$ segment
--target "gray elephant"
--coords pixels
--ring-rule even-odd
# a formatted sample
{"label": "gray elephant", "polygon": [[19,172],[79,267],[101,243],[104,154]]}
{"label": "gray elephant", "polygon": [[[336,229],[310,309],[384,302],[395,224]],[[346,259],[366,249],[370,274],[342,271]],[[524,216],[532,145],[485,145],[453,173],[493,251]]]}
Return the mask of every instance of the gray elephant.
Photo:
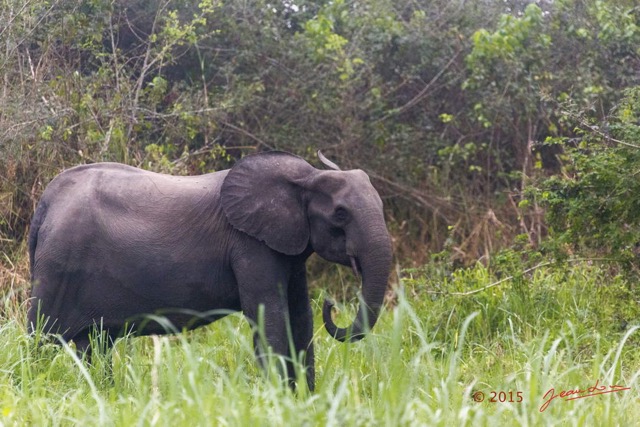
{"label": "gray elephant", "polygon": [[[274,352],[290,360],[303,353],[308,386],[314,388],[313,326],[304,261],[314,252],[329,261],[352,267],[362,278],[362,303],[350,328],[337,328],[332,319],[332,304],[326,300],[322,312],[327,331],[338,340],[359,340],[376,322],[384,297],[391,266],[392,252],[380,198],[366,174],[360,170],[342,171],[320,155],[324,163],[335,170],[317,170],[299,157],[278,151],[246,156],[231,169],[198,176],[174,176],[159,174],[116,163],[99,163],[74,167],[61,173],[47,186],[33,217],[29,238],[32,284],[32,299],[28,317],[31,332],[39,321],[46,333],[60,334],[65,341],[74,341],[78,351],[90,351],[90,332],[99,324],[113,340],[126,330],[142,335],[167,333],[165,326],[149,321],[148,314],[162,314],[179,330],[205,325],[233,311],[242,311],[249,320],[257,324],[260,305],[264,311],[264,336]],[[293,364],[288,362],[286,376],[293,387],[295,375]],[[256,332],[254,340],[259,361],[265,353]]]}

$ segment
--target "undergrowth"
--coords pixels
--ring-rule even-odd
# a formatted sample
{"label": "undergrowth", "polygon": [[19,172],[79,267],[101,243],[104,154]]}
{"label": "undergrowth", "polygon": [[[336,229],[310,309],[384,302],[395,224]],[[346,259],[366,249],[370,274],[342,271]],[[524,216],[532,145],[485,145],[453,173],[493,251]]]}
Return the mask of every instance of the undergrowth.
{"label": "undergrowth", "polygon": [[[250,328],[240,315],[232,315],[205,328],[178,335],[121,339],[110,352],[96,354],[92,365],[84,364],[69,345],[39,344],[25,333],[24,318],[4,315],[0,324],[0,420],[2,425],[270,425],[589,425],[596,419],[600,425],[630,425],[639,420],[640,361],[638,357],[638,301],[628,280],[612,274],[607,265],[585,262],[546,265],[520,275],[498,277],[491,269],[480,265],[451,273],[433,266],[404,272],[394,300],[369,336],[358,344],[346,345],[329,338],[316,318],[317,391],[292,393],[275,374],[265,375],[254,361]],[[549,392],[616,386],[622,387],[616,392],[577,399],[555,398],[541,411]],[[345,322],[353,314],[346,309],[338,320]],[[319,315],[321,298],[314,299],[314,312]]]}

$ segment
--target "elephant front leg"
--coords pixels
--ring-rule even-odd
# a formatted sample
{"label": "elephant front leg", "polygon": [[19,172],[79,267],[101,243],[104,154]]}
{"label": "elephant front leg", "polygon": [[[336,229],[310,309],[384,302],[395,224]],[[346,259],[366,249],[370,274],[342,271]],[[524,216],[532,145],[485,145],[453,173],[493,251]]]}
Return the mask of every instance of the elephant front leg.
{"label": "elephant front leg", "polygon": [[254,343],[257,358],[263,368],[268,367],[267,355],[269,346],[274,354],[282,356],[284,363],[278,361],[276,365],[282,377],[287,381],[291,388],[296,389],[296,361],[301,352],[304,356],[303,361],[309,389],[313,391],[315,375],[313,365],[314,356],[311,341],[313,330],[311,309],[308,296],[304,259],[284,256],[253,240],[249,240],[243,253],[234,259],[233,269],[238,284],[242,311],[255,328]]}
{"label": "elephant front leg", "polygon": [[[313,332],[313,314],[311,308],[306,277],[306,268],[303,262],[295,268],[289,283],[288,292],[288,306],[293,344],[294,358],[295,359],[302,355],[302,364],[304,368],[309,391],[314,391],[315,385],[315,374],[314,349],[312,340]],[[293,374],[295,378],[295,372]]]}
{"label": "elephant front leg", "polygon": [[290,340],[291,334],[287,289],[291,274],[290,266],[269,249],[259,244],[251,258],[239,257],[233,267],[238,284],[242,311],[254,328],[254,344],[256,356],[260,365],[267,370],[270,362],[267,357],[269,346],[274,354],[284,356],[285,366],[277,361],[276,366],[282,376],[291,384],[295,381],[295,372],[291,364]]}
{"label": "elephant front leg", "polygon": [[291,358],[289,341],[290,331],[288,317],[288,308],[285,298],[260,298],[243,304],[243,312],[252,325],[254,332],[254,346],[256,357],[260,366],[268,372],[269,368],[269,347],[275,355],[283,356],[286,367],[282,365],[280,361],[276,361],[276,367],[281,375],[292,385],[295,378],[295,373],[291,366]]}
{"label": "elephant front leg", "polygon": [[276,366],[281,376],[285,378],[292,389],[296,389],[296,361],[301,361],[306,377],[307,385],[310,391],[314,390],[315,379],[313,346],[311,341],[313,332],[312,314],[308,296],[306,292],[306,280],[297,283],[292,280],[288,290],[284,290],[287,295],[260,303],[256,307],[253,303],[250,307],[243,307],[244,313],[254,326],[254,346],[257,360],[264,369],[268,369],[268,347],[277,355],[283,356],[284,365],[278,361]]}

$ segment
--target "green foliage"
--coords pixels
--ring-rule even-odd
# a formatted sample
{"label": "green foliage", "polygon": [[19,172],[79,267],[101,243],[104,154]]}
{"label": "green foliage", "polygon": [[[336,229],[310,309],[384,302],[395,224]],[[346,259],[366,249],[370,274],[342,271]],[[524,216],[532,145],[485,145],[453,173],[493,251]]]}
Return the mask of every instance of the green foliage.
{"label": "green foliage", "polygon": [[[543,414],[538,410],[545,390],[592,386],[595,380],[638,388],[637,327],[639,320],[637,277],[640,147],[640,19],[635,0],[578,0],[487,2],[483,0],[414,2],[409,0],[335,1],[100,0],[63,2],[0,0],[0,288],[5,298],[0,327],[0,423],[9,425],[90,424],[94,425],[177,424],[414,425],[585,424],[596,418],[603,423],[629,425],[640,417],[633,392],[554,403]],[[118,161],[165,173],[194,174],[226,168],[247,152],[283,149],[315,161],[315,150],[322,149],[344,169],[363,168],[383,195],[398,260],[417,265],[434,253],[427,266],[404,272],[395,307],[384,314],[372,335],[356,346],[341,345],[317,330],[318,393],[293,395],[273,375],[266,380],[254,363],[249,329],[238,316],[183,336],[121,340],[108,358],[100,354],[90,368],[80,362],[68,347],[40,346],[25,334],[23,302],[27,296],[25,235],[32,212],[46,183],[64,167],[98,161]],[[469,397],[476,391],[524,391],[524,404],[477,404]],[[592,256],[592,261],[578,261],[573,254]]]}
{"label": "green foliage", "polygon": [[[450,1],[417,2],[408,0],[268,2],[264,0],[191,2],[184,0],[52,2],[33,0],[24,6],[14,1],[0,2],[0,21],[7,23],[0,32],[0,105],[0,171],[0,195],[9,194],[10,206],[0,208],[0,239],[16,244],[24,237],[31,212],[45,184],[63,168],[86,162],[117,161],[162,171],[193,174],[226,168],[245,153],[269,149],[287,150],[315,161],[313,154],[321,148],[343,168],[361,168],[370,172],[388,207],[388,216],[402,232],[403,252],[425,259],[427,250],[440,252],[448,240],[459,258],[468,264],[486,254],[488,248],[507,246],[515,236],[526,234],[533,243],[545,233],[535,199],[526,209],[520,203],[523,189],[536,179],[561,170],[563,144],[544,144],[550,138],[559,141],[575,138],[576,116],[602,123],[613,106],[619,105],[624,90],[638,86],[640,27],[634,1],[568,0],[549,2],[505,2],[467,1],[464,8]],[[487,233],[476,233],[491,211],[502,229],[499,240]],[[574,117],[563,113],[571,105]]]}
{"label": "green foliage", "polygon": [[411,275],[406,281],[413,295],[430,295],[431,320],[436,326],[432,331],[432,341],[446,341],[453,338],[447,335],[450,331],[449,326],[460,327],[465,318],[475,311],[479,311],[481,322],[472,324],[468,333],[472,339],[490,342],[503,336],[505,324],[527,337],[534,332],[533,327],[549,331],[553,339],[559,326],[570,320],[578,335],[596,332],[605,342],[614,343],[620,332],[640,322],[640,306],[636,302],[640,296],[636,287],[632,285],[634,279],[618,273],[621,265],[609,260],[599,266],[583,260],[546,261],[540,253],[528,252],[526,260],[520,253],[509,250],[497,253],[490,268],[480,264],[464,269],[450,269],[440,262],[429,264],[422,268],[408,271]]}
{"label": "green foliage", "polygon": [[[539,71],[531,68],[544,57],[551,42],[551,37],[543,32],[543,19],[542,10],[536,4],[529,4],[522,17],[516,17],[509,15],[502,15],[495,32],[491,33],[485,29],[478,30],[473,36],[473,49],[467,57],[467,63],[472,73],[471,80],[467,81],[465,87],[478,86],[492,83],[484,81],[488,76],[494,78],[493,84],[495,85],[500,71],[512,71],[509,69],[515,67],[520,69],[513,70],[514,74],[510,80],[530,77],[516,75],[525,73],[530,74]],[[501,70],[489,70],[484,67],[491,66],[498,67],[497,62],[501,62],[500,66]]]}
{"label": "green foliage", "polygon": [[568,160],[564,174],[549,178],[534,195],[547,209],[548,222],[554,239],[549,243],[573,250],[584,250],[589,253],[604,254],[626,260],[633,266],[637,266],[638,246],[640,239],[640,223],[637,213],[640,208],[640,203],[634,195],[640,190],[637,175],[640,170],[640,145],[635,145],[640,139],[640,127],[637,122],[637,117],[640,113],[639,88],[633,88],[617,108],[610,124],[611,137],[594,126],[590,126],[591,132],[584,134],[580,142],[573,146],[565,142],[565,147]]}
{"label": "green foliage", "polygon": [[[40,343],[25,334],[23,321],[4,317],[0,321],[0,420],[7,425],[89,424],[94,425],[212,425],[331,425],[524,425],[562,424],[597,418],[601,423],[631,425],[640,415],[635,391],[639,386],[637,373],[638,309],[624,330],[615,316],[620,305],[618,289],[629,287],[624,279],[610,277],[602,267],[574,261],[570,269],[563,265],[545,266],[475,295],[457,296],[451,292],[473,290],[495,279],[494,273],[479,265],[445,278],[432,275],[442,264],[430,264],[425,271],[413,271],[398,290],[395,307],[384,312],[372,334],[358,344],[346,345],[329,338],[316,318],[317,391],[312,394],[304,390],[294,394],[275,376],[275,360],[269,375],[263,374],[254,360],[250,327],[236,314],[199,330],[175,336],[124,338],[108,353],[96,352],[90,367],[77,358],[72,347]],[[557,391],[591,387],[598,381],[600,385],[617,384],[632,390],[570,401],[557,399],[542,413],[543,395],[552,387]],[[491,392],[522,392],[522,402],[490,403]],[[501,269],[515,268],[515,254],[504,253]],[[475,402],[471,396],[478,391],[485,393],[485,402]],[[425,299],[425,291],[444,291]],[[319,315],[321,300],[312,303]],[[521,292],[530,294],[524,301]]]}

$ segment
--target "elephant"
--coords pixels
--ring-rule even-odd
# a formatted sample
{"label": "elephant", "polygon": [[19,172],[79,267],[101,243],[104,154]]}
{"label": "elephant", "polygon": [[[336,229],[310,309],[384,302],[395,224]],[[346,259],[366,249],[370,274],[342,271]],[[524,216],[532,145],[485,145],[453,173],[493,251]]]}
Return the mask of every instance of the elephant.
{"label": "elephant", "polygon": [[[312,317],[305,262],[313,252],[328,261],[351,267],[362,282],[360,304],[350,327],[338,328],[332,319],[333,302],[326,299],[322,310],[326,331],[340,341],[357,341],[365,336],[378,320],[391,269],[392,250],[380,196],[362,170],[343,171],[319,153],[320,160],[331,169],[318,170],[301,158],[278,150],[244,156],[231,169],[194,176],[176,176],[156,173],[117,163],[97,163],[77,166],[62,172],[47,185],[33,216],[28,240],[32,286],[28,320],[29,330],[58,335],[66,342],[74,341],[77,352],[91,354],[91,333],[98,324],[112,342],[124,332],[139,335],[170,333],[158,322],[149,321],[149,315],[161,314],[180,331],[208,324],[232,312],[241,311],[247,319],[257,325],[262,310],[265,343],[286,361],[281,373],[291,387],[296,388],[293,359],[302,356],[308,389],[313,390],[315,379]],[[254,342],[257,359],[263,362],[267,349],[255,331]]]}

